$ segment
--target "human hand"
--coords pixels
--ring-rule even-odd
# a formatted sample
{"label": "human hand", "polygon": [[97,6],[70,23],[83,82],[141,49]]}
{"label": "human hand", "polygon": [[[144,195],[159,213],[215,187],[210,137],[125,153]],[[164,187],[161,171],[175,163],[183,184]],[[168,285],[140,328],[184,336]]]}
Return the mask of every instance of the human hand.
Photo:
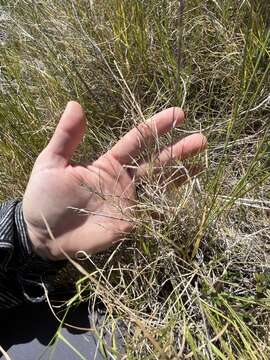
{"label": "human hand", "polygon": [[[184,112],[179,108],[171,108],[163,111],[131,130],[123,137],[106,153],[92,163],[86,163],[82,165],[71,165],[70,160],[75,150],[81,141],[85,132],[86,124],[85,116],[81,107],[76,101],[69,102],[49,143],[36,160],[23,200],[23,212],[29,235],[34,251],[40,256],[53,260],[59,260],[65,257],[64,253],[73,256],[79,251],[84,251],[88,253],[96,253],[107,248],[133,229],[134,225],[130,220],[132,213],[132,206],[136,198],[135,184],[136,178],[147,175],[149,164],[145,163],[139,166],[132,172],[128,170],[128,165],[159,137],[184,121]],[[159,168],[165,166],[173,159],[184,159],[203,150],[206,146],[206,138],[200,134],[194,134],[162,150],[156,157],[156,163]],[[48,230],[48,225],[55,239],[51,239]]]}

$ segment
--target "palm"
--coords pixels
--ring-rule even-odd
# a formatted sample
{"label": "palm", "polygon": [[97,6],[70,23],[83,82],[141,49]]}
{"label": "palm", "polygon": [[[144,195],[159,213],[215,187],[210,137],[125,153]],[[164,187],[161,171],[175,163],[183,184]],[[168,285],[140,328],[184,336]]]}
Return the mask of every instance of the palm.
{"label": "palm", "polygon": [[[153,123],[158,136],[171,128],[172,119],[160,116],[148,122],[147,126],[141,123],[141,129],[133,129],[124,137],[107,153],[91,164],[71,166],[69,161],[75,149],[81,140],[84,132],[84,116],[80,107],[77,103],[72,102],[64,114],[50,143],[40,155],[35,164],[23,201],[23,211],[30,238],[37,253],[50,258],[59,259],[64,257],[62,250],[72,256],[80,250],[92,253],[105,249],[121,238],[126,233],[130,232],[133,226],[131,220],[132,206],[136,198],[134,180],[126,170],[126,165],[143,150],[145,146],[153,140]],[[170,155],[176,158],[182,158],[199,151],[206,143],[200,134],[191,141],[177,143],[171,148]],[[165,164],[168,160],[168,148],[158,155],[158,162]],[[147,165],[144,164],[138,168],[137,173],[145,176]],[[48,231],[48,226],[56,239],[57,245],[50,238]],[[183,120],[182,112],[176,115],[179,123]]]}

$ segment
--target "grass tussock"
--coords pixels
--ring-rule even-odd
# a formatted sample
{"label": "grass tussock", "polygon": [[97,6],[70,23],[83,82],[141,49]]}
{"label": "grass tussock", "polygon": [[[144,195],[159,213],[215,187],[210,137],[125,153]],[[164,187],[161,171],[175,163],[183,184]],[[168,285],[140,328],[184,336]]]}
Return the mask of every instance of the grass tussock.
{"label": "grass tussock", "polygon": [[[119,326],[125,335],[126,359],[270,359],[270,248],[269,227],[270,205],[269,170],[270,42],[269,3],[262,0],[246,1],[196,0],[190,1],[160,0],[138,1],[119,0],[99,1],[65,1],[53,0],[11,2],[2,0],[0,8],[0,115],[0,200],[22,196],[35,158],[47,142],[68,99],[78,99],[87,111],[88,132],[75,161],[95,158],[107,149],[129,128],[155,112],[170,106],[183,106],[187,115],[186,125],[172,131],[163,141],[168,144],[187,134],[202,131],[209,139],[209,149],[197,159],[203,170],[180,187],[173,186],[167,181],[162,187],[155,177],[141,183],[138,188],[139,200],[136,219],[138,226],[136,232],[109,252],[86,259],[77,282],[77,294],[69,301],[68,306],[90,299],[91,306],[101,300],[104,307],[104,322],[95,330],[101,337],[106,331],[114,334]],[[100,345],[105,356],[120,357],[120,351],[113,337],[110,346]],[[179,164],[179,169],[188,169],[186,162]]]}

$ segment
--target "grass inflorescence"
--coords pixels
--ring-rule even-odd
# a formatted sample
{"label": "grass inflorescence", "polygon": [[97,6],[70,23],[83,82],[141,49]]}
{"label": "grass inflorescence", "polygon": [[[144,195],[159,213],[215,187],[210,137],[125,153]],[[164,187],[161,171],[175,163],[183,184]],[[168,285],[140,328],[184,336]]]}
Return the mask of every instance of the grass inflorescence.
{"label": "grass inflorescence", "polygon": [[[119,326],[125,336],[126,359],[268,359],[270,355],[269,325],[270,321],[270,247],[269,229],[270,203],[269,170],[270,42],[269,3],[261,0],[247,1],[196,0],[190,1],[160,0],[138,1],[121,0],[93,1],[84,0],[72,1],[49,0],[13,2],[2,0],[0,8],[0,112],[1,116],[0,139],[0,196],[2,201],[23,195],[34,161],[47,142],[67,101],[76,98],[86,109],[88,120],[88,133],[74,161],[94,159],[109,148],[128,129],[154,113],[170,106],[182,106],[188,116],[184,126],[173,130],[163,141],[168,144],[188,134],[202,131],[208,138],[209,146],[205,153],[197,157],[202,169],[198,176],[189,178],[180,188],[168,182],[161,186],[155,178],[141,183],[138,189],[139,200],[136,211],[137,228],[135,232],[109,252],[86,259],[76,278],[77,294],[69,301],[68,306],[89,300],[92,307],[101,300],[105,310],[104,322],[95,329],[101,339],[105,331],[114,333]],[[100,343],[104,356],[121,356],[113,335],[110,346]],[[184,172],[190,163],[178,163]]]}

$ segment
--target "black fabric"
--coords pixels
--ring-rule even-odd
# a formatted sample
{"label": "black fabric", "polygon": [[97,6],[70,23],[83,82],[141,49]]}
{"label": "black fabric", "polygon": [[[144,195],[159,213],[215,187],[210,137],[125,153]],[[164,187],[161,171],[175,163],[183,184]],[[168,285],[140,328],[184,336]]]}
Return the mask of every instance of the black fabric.
{"label": "black fabric", "polygon": [[27,229],[24,219],[22,209],[22,203],[18,200],[12,200],[0,205],[0,309],[13,307],[23,303],[24,301],[39,302],[43,301],[45,297],[44,287],[49,292],[53,290],[52,280],[59,269],[66,263],[65,261],[57,262],[42,259],[34,253],[28,236]]}
{"label": "black fabric", "polygon": [[[65,325],[59,328],[59,323],[51,312],[47,303],[44,302],[40,304],[25,304],[16,308],[0,311],[0,322],[6,326],[0,326],[0,345],[8,354],[11,359],[22,360],[48,360],[73,360],[84,359],[91,360],[114,359],[114,360],[123,358],[124,352],[124,342],[120,328],[117,328],[114,332],[114,341],[112,341],[111,333],[103,330],[102,340],[105,345],[102,353],[100,345],[99,338],[94,331],[86,330],[96,328],[98,332],[102,324],[104,314],[99,310],[95,310],[95,312],[90,314],[87,303],[82,304],[75,308],[69,310],[65,318],[65,323],[84,330],[81,330]],[[60,338],[56,339],[55,334],[59,331],[64,340]],[[6,358],[0,353],[0,359],[3,360]],[[61,318],[61,313],[56,314]],[[112,342],[114,349],[112,352]]]}
{"label": "black fabric", "polygon": [[[116,341],[119,353],[111,355],[111,334],[103,330],[102,340],[106,345],[101,353],[99,343],[100,339],[94,332],[86,329],[102,327],[103,315],[98,310],[90,315],[88,304],[81,304],[77,307],[70,309],[61,326],[54,316],[48,304],[44,302],[46,290],[58,304],[61,296],[59,289],[54,288],[54,280],[57,272],[66,262],[54,262],[45,260],[34,254],[32,249],[22,211],[22,203],[16,199],[0,205],[0,333],[0,359],[7,359],[1,352],[1,347],[11,359],[22,360],[51,359],[60,360],[94,359],[98,360],[105,359],[118,359],[122,358],[124,347],[120,329],[114,336],[114,350]],[[84,328],[84,330],[79,330],[67,325],[67,323],[77,327]],[[61,295],[65,298],[73,296],[65,292]],[[58,311],[60,320],[63,315],[63,310]],[[55,341],[57,332],[61,334]]]}

